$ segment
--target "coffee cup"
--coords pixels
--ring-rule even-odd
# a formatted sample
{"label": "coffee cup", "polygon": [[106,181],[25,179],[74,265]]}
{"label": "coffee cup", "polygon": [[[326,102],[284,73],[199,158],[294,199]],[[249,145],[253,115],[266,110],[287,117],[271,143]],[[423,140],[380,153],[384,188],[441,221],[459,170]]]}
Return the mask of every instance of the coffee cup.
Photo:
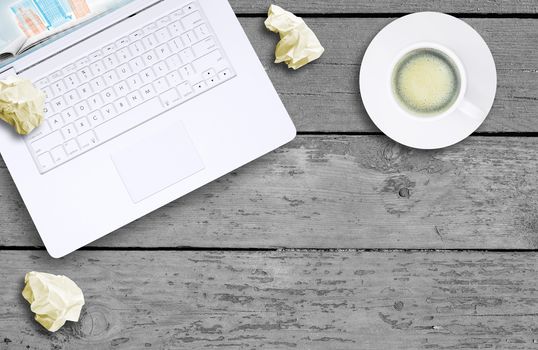
{"label": "coffee cup", "polygon": [[457,110],[472,118],[480,118],[483,112],[471,102],[465,99],[467,88],[467,75],[464,67],[460,59],[453,51],[442,45],[430,42],[422,42],[408,46],[397,54],[394,59],[391,68],[389,87],[391,91],[391,95],[398,106],[408,115],[419,118],[439,118],[449,115]]}

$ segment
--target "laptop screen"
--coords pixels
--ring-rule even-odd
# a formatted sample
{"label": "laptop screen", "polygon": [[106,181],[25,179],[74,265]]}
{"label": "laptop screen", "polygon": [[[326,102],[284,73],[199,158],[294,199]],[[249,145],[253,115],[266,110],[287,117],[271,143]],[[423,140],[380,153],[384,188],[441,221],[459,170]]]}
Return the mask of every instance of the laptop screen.
{"label": "laptop screen", "polygon": [[82,26],[134,0],[0,0],[0,69],[21,56],[40,48]]}

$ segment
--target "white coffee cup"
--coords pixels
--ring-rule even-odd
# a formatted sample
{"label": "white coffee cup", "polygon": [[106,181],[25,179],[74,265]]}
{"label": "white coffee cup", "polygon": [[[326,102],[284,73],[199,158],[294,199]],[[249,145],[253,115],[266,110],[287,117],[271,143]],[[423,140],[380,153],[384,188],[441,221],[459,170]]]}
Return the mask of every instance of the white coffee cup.
{"label": "white coffee cup", "polygon": [[426,118],[423,116],[416,114],[402,107],[393,92],[393,87],[392,74],[388,76],[392,77],[388,80],[388,87],[395,102],[401,110],[409,116],[426,120],[442,118],[448,116],[457,110],[470,117],[479,119],[484,113],[476,106],[465,98],[467,90],[467,76],[464,65],[456,54],[448,48],[440,44],[431,42],[420,42],[409,46],[399,52],[395,57],[391,66],[391,74],[397,67],[397,66],[404,57],[413,51],[423,49],[428,50],[428,49],[441,52],[449,58],[457,70],[460,84],[459,89],[458,96],[449,108],[438,114],[431,115]]}

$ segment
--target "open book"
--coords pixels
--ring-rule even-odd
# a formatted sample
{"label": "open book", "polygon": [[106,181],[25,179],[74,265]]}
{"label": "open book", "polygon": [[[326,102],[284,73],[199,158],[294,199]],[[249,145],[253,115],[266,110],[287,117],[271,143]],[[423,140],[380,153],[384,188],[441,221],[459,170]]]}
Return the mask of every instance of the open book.
{"label": "open book", "polygon": [[0,61],[12,58],[19,55],[44,42],[52,38],[52,37],[62,33],[88,20],[94,16],[89,16],[81,20],[75,21],[59,28],[50,31],[46,31],[37,35],[30,37],[23,35],[19,36],[5,47],[1,49],[0,54]]}
{"label": "open book", "polygon": [[0,62],[11,59],[55,37],[59,37],[66,32],[104,13],[132,0],[14,0],[10,5],[7,1],[0,5],[0,35],[7,44],[0,46]]}

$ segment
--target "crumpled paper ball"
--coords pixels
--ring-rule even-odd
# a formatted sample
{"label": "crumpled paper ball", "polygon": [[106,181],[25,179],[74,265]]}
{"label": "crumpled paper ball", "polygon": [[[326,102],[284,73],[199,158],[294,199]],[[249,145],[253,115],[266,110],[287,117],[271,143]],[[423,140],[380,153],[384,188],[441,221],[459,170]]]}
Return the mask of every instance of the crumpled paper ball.
{"label": "crumpled paper ball", "polygon": [[271,5],[269,9],[268,17],[265,22],[265,26],[271,31],[280,34],[281,41],[277,44],[275,54],[276,58],[275,63],[287,62],[289,68],[297,69],[317,59],[323,54],[324,50],[320,42],[314,33],[306,24],[302,18],[298,17],[276,5]]}
{"label": "crumpled paper ball", "polygon": [[85,303],[83,294],[81,290],[72,280],[65,276],[61,276],[33,271],[26,274],[25,279],[25,286],[22,293],[23,297],[31,304],[31,311],[35,313],[35,320],[48,330],[54,332],[58,330],[68,321],[78,322],[82,307]]}
{"label": "crumpled paper ball", "polygon": [[27,135],[36,128],[43,122],[44,107],[45,101],[45,95],[42,91],[35,87],[31,81],[17,77],[10,77],[4,80],[0,80],[0,118],[15,128],[16,132],[22,135]]}

